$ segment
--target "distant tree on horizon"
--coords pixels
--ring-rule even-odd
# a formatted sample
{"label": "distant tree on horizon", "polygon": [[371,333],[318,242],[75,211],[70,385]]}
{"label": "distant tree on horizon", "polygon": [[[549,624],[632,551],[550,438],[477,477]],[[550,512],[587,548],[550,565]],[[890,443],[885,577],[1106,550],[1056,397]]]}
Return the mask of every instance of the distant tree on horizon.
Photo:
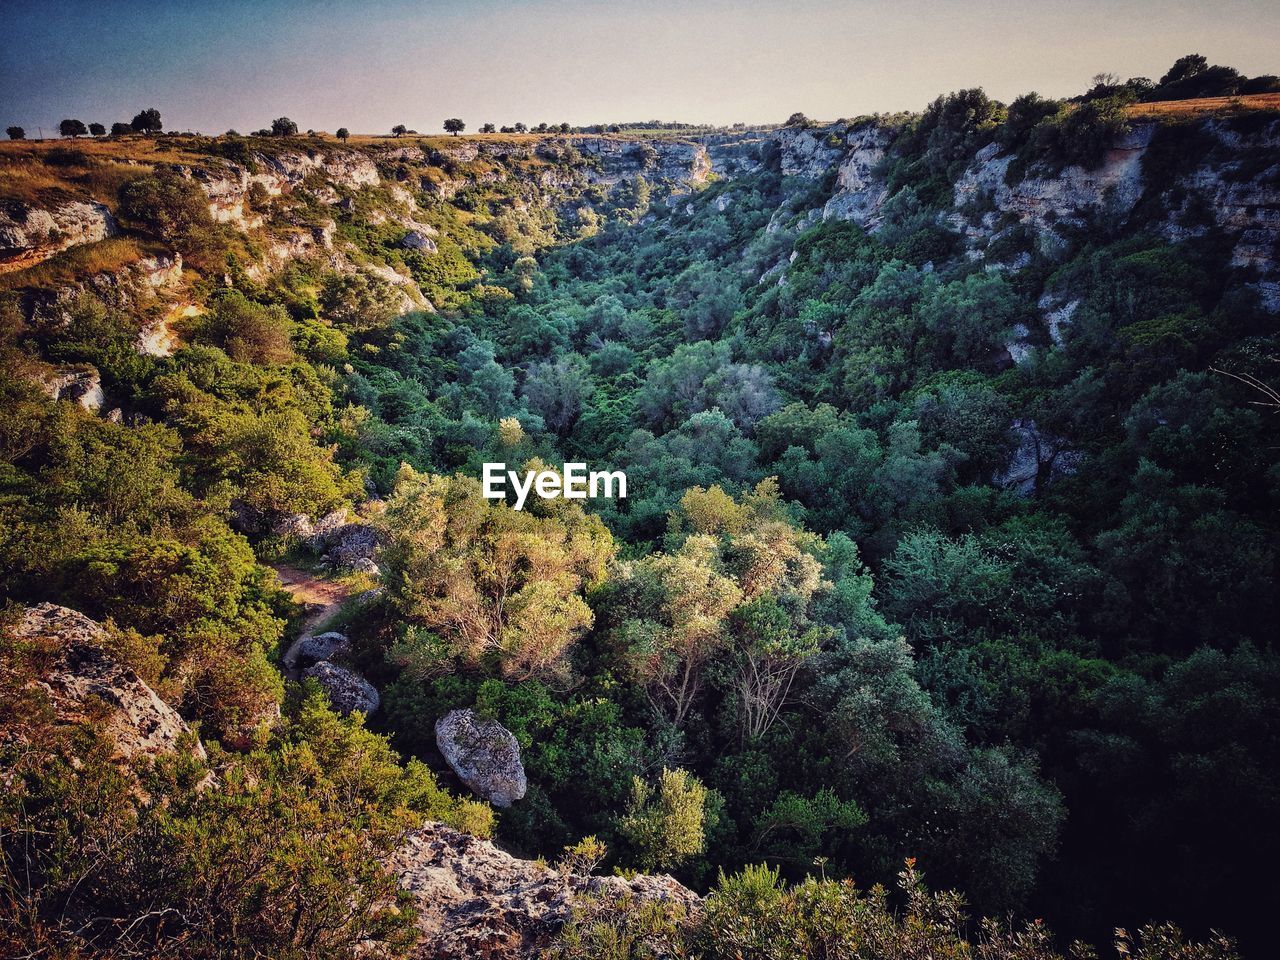
{"label": "distant tree on horizon", "polygon": [[26,138],[25,129],[20,126],[14,125],[6,128],[6,133],[10,140],[22,140]]}
{"label": "distant tree on horizon", "polygon": [[567,122],[562,122],[559,126],[559,131],[566,134],[571,131],[571,125]]}
{"label": "distant tree on horizon", "polygon": [[788,119],[784,125],[788,127],[804,127],[810,125],[811,121],[803,112],[794,112]]}
{"label": "distant tree on horizon", "polygon": [[106,134],[106,127],[101,123],[93,122],[88,125],[89,134],[96,137],[103,136]]}
{"label": "distant tree on horizon", "polygon": [[110,129],[110,136],[115,137],[125,136],[133,132],[133,128],[129,123],[121,122],[114,122]]}
{"label": "distant tree on horizon", "polygon": [[445,119],[443,126],[445,130],[455,136],[458,136],[465,128],[465,124],[461,119],[455,118]]}
{"label": "distant tree on horizon", "polygon": [[60,134],[64,137],[76,137],[88,134],[88,129],[82,121],[68,118],[61,121],[59,128]]}
{"label": "distant tree on horizon", "polygon": [[497,131],[494,123],[489,122],[482,125],[479,130],[480,133],[494,133]]}
{"label": "distant tree on horizon", "polygon": [[298,132],[298,124],[287,117],[281,117],[272,121],[271,128],[271,134],[274,136],[295,136]]}
{"label": "distant tree on horizon", "polygon": [[335,134],[336,138],[344,142],[344,143],[349,139],[350,133],[347,127],[339,127]]}
{"label": "distant tree on horizon", "polygon": [[514,132],[521,133],[525,133],[529,131],[527,125],[522,122],[517,122],[514,126]]}
{"label": "distant tree on horizon", "polygon": [[141,110],[131,121],[131,128],[135,131],[145,133],[157,133],[163,130],[160,112],[155,107]]}
{"label": "distant tree on horizon", "polygon": [[398,138],[404,136],[408,131],[407,125],[401,124],[396,124],[391,130],[392,135]]}

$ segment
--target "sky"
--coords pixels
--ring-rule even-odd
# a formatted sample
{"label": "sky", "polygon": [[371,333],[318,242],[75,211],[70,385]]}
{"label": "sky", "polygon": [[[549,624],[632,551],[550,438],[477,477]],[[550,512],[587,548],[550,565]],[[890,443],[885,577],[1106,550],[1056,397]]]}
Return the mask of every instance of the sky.
{"label": "sky", "polygon": [[50,135],[63,117],[103,123],[128,120],[143,107],[159,107],[167,129],[213,133],[254,130],[285,114],[305,129],[382,133],[400,122],[423,132],[438,132],[445,117],[461,117],[472,131],[484,122],[581,124],[657,119],[716,124],[780,122],[797,110],[820,120],[921,108],[939,93],[976,85],[1005,102],[1032,89],[1048,97],[1078,94],[1099,71],[1158,79],[1177,57],[1193,51],[1250,75],[1280,72],[1280,15],[1274,0],[791,0],[245,0],[0,0],[0,126],[15,124]]}

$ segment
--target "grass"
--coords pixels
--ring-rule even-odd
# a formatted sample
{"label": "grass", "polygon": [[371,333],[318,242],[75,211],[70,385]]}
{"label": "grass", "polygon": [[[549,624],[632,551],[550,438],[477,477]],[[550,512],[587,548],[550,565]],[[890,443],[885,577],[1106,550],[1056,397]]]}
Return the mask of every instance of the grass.
{"label": "grass", "polygon": [[95,243],[74,247],[62,252],[43,262],[27,268],[0,274],[0,291],[29,288],[44,289],[72,283],[95,274],[116,272],[139,261],[146,253],[141,242],[134,238],[114,237]]}
{"label": "grass", "polygon": [[1128,109],[1129,116],[1158,118],[1165,117],[1179,118],[1209,114],[1230,114],[1257,111],[1280,111],[1280,93],[1267,93],[1230,97],[1220,97],[1132,104]]}

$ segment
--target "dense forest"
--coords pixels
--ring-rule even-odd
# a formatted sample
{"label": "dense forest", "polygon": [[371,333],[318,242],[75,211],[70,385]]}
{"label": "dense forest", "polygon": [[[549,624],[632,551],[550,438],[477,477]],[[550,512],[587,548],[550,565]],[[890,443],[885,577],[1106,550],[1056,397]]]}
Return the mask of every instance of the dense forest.
{"label": "dense forest", "polygon": [[[601,871],[668,872],[710,898],[694,934],[661,912],[586,904],[554,949],[564,956],[678,956],[922,956],[1047,957],[1078,939],[1138,957],[1195,957],[1268,956],[1280,894],[1280,653],[1275,646],[1280,514],[1280,344],[1271,239],[1242,263],[1240,226],[1216,216],[1202,176],[1280,194],[1280,120],[1274,107],[1143,115],[1135,102],[1212,95],[1208,65],[1188,57],[1157,83],[1102,78],[1079,99],[994,101],[975,88],[940,97],[920,113],[705,134],[701,145],[656,136],[619,147],[639,173],[613,177],[586,136],[517,139],[501,159],[411,137],[339,146],[321,137],[124,139],[111,146],[10,144],[0,157],[0,193],[11,218],[69,196],[109,207],[115,234],[0,275],[0,569],[8,622],[34,602],[58,602],[106,623],[110,650],[192,724],[208,751],[121,766],[95,724],[54,719],[39,683],[48,645],[9,637],[0,656],[0,934],[0,956],[344,956],[409,950],[412,919],[378,861],[410,823],[441,819],[528,858],[584,860]],[[341,661],[379,690],[377,712],[340,716],[315,681],[295,682],[280,665],[302,615],[271,569],[284,563],[335,578],[351,597],[330,625],[352,640]],[[497,721],[519,741],[529,792],[506,810],[462,798],[436,748],[435,720],[459,707]],[[480,497],[481,465],[556,467],[573,460],[628,474],[626,499],[508,503]],[[360,151],[378,175],[338,182],[316,166],[284,192],[251,185],[235,218],[216,215],[220,164],[274,171],[298,151],[329,158]],[[1066,216],[1002,209],[999,192],[1105,170],[1122,147],[1136,157],[1131,178]],[[309,526],[337,510],[377,532],[376,566],[323,571]],[[108,279],[177,251],[184,266],[175,291],[134,295]],[[50,398],[50,371],[96,375],[102,408]],[[667,149],[709,151],[712,172],[679,180]],[[164,318],[173,349],[136,346]],[[1000,156],[997,182],[975,173]]]}

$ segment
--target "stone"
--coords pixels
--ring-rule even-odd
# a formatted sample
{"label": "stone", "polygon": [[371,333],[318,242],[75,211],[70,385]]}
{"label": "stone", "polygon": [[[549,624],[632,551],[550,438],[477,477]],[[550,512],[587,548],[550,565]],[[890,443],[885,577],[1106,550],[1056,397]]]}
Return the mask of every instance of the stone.
{"label": "stone", "polygon": [[[164,702],[132,669],[118,662],[106,649],[107,633],[99,623],[73,609],[46,602],[25,609],[11,631],[20,639],[53,641],[59,649],[45,675],[37,682],[45,690],[57,721],[68,725],[90,721],[114,743],[116,756],[125,760],[175,751],[191,730],[175,709]],[[198,740],[191,738],[191,752],[204,759],[205,750]],[[104,718],[100,712],[105,705],[107,712]]]}
{"label": "stone", "polygon": [[86,365],[72,367],[60,367],[41,381],[41,385],[48,396],[56,400],[65,400],[77,403],[90,412],[97,411],[104,403],[104,394],[101,383],[101,378],[96,368]]}
{"label": "stone", "polygon": [[1017,445],[1008,465],[1002,470],[996,471],[992,478],[992,484],[1026,497],[1036,493],[1041,485],[1063,476],[1074,475],[1083,457],[1078,451],[1071,449],[1065,439],[1041,432],[1034,419],[1016,419],[1011,423],[1010,432],[1017,441]]}
{"label": "stone", "polygon": [[482,720],[470,709],[453,710],[437,721],[435,728],[437,746],[446,761],[463,782],[474,792],[497,807],[506,807],[525,796],[527,783],[516,738],[510,731],[494,720]]}
{"label": "stone", "polygon": [[325,660],[315,663],[304,671],[304,675],[316,679],[325,691],[335,709],[345,715],[358,711],[368,715],[376,712],[380,705],[380,697],[376,689],[359,674]]}
{"label": "stone", "polygon": [[608,903],[626,899],[633,905],[662,902],[682,911],[687,922],[695,921],[702,909],[699,896],[667,875],[638,875],[631,878],[590,876],[560,872],[536,862],[515,858],[488,841],[431,821],[406,835],[385,863],[410,897],[417,914],[416,924],[419,940],[409,955],[417,960],[472,960],[527,960],[543,955],[572,913],[577,899],[587,894]]}
{"label": "stone", "polygon": [[437,244],[421,230],[411,230],[400,240],[400,246],[407,249],[433,253],[437,252]]}
{"label": "stone", "polygon": [[350,641],[346,635],[336,631],[329,631],[315,635],[305,635],[296,639],[284,656],[285,666],[292,668],[313,666],[317,663],[330,660],[335,656],[347,652],[350,648]]}

